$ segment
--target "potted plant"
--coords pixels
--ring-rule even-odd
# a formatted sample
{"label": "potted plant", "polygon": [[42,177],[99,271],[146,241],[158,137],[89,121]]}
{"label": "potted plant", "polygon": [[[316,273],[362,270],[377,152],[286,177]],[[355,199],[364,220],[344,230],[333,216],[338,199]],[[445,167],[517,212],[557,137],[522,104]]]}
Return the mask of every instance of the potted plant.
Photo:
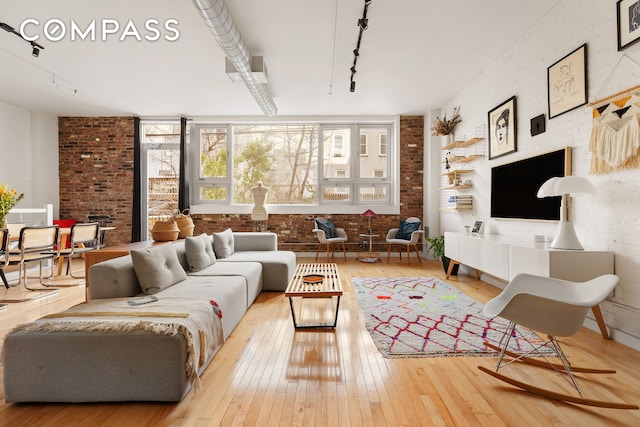
{"label": "potted plant", "polygon": [[438,115],[431,126],[432,135],[437,136],[449,136],[452,140],[455,129],[462,119],[459,113],[460,108],[459,106],[454,108],[452,117],[447,119],[446,110],[443,117],[441,119]]}
{"label": "potted plant", "polygon": [[[435,237],[428,237],[427,240],[431,245],[427,252],[432,252],[435,259],[441,259],[445,273],[448,271],[449,266],[451,259],[445,256],[445,239],[443,235]],[[457,275],[459,264],[455,264],[452,271],[451,275]]]}

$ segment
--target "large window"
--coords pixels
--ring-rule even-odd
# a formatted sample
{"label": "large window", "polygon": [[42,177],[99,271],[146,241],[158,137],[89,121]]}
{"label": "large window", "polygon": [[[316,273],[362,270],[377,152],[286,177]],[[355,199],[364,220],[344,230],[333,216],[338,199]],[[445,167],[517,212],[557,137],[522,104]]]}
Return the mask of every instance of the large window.
{"label": "large window", "polygon": [[[253,204],[252,195],[250,189],[260,182],[269,189],[267,204],[280,206],[357,205],[365,203],[391,204],[391,156],[387,156],[387,144],[392,143],[391,123],[383,125],[352,124],[335,126],[328,124],[309,123],[297,124],[193,124],[191,128],[190,155],[191,205],[204,205],[211,204],[235,206]],[[368,146],[369,141],[381,141],[385,143],[384,155],[377,152],[371,153]]]}

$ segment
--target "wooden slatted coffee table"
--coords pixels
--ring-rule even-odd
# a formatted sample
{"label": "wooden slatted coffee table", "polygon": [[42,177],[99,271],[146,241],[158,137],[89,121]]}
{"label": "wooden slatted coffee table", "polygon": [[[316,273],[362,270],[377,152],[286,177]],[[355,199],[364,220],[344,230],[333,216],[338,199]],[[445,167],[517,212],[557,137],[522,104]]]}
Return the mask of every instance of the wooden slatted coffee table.
{"label": "wooden slatted coffee table", "polygon": [[[343,295],[342,286],[335,263],[303,263],[297,265],[294,275],[285,291],[285,297],[289,298],[294,327],[297,329],[335,329],[337,321],[340,298]],[[337,297],[335,309],[335,315],[332,323],[299,324],[296,318],[293,301],[293,297],[308,298],[330,298]],[[321,276],[316,280],[311,276]]]}

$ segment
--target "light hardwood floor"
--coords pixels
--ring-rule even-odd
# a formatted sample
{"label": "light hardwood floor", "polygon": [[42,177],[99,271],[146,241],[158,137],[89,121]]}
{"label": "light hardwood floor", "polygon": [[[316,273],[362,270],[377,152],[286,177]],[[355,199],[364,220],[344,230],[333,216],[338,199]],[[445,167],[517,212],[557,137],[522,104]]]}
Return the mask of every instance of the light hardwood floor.
{"label": "light hardwood floor", "polygon": [[[203,389],[191,392],[179,403],[33,404],[1,404],[0,425],[13,426],[224,426],[374,426],[640,426],[640,412],[582,407],[549,400],[515,389],[479,371],[478,364],[494,368],[495,357],[461,357],[385,359],[379,354],[365,328],[362,314],[356,300],[351,282],[352,277],[384,277],[429,276],[445,279],[438,262],[407,265],[395,259],[390,263],[364,264],[352,260],[336,262],[346,291],[341,303],[336,332],[294,332],[287,299],[280,293],[262,293],[202,376]],[[606,341],[597,333],[583,328],[576,336],[561,341],[573,364],[616,368],[618,374],[601,376],[580,374],[578,379],[587,397],[640,403],[640,353],[612,341]],[[4,335],[12,326],[79,303],[84,296],[84,288],[64,288],[59,296],[28,303],[13,304],[0,314],[0,334]],[[519,365],[510,369],[509,374],[544,387],[557,387],[570,392],[570,387],[553,372]],[[466,275],[447,281],[483,303],[498,293],[498,289]],[[313,259],[298,259],[309,263]]]}

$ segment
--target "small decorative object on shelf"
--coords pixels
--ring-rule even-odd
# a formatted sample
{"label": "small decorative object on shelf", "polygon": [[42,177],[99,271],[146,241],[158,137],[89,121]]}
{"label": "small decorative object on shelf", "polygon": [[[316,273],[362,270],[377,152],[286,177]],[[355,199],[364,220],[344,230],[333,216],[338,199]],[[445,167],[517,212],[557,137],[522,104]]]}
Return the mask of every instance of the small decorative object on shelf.
{"label": "small decorative object on shelf", "polygon": [[447,118],[446,111],[443,117],[441,118],[437,116],[433,123],[431,128],[433,136],[443,136],[450,135],[452,140],[455,129],[462,119],[459,113],[460,109],[459,106],[454,108],[453,112],[453,116],[449,119]]}
{"label": "small decorative object on shelf", "polygon": [[6,184],[0,184],[0,228],[7,228],[7,216],[10,210],[14,207],[23,199],[24,195],[23,193],[19,193],[14,189],[9,190]]}
{"label": "small decorative object on shelf", "polygon": [[449,156],[451,153],[452,152],[447,152],[445,159],[445,169],[448,170],[452,167],[451,166],[449,162]]}

